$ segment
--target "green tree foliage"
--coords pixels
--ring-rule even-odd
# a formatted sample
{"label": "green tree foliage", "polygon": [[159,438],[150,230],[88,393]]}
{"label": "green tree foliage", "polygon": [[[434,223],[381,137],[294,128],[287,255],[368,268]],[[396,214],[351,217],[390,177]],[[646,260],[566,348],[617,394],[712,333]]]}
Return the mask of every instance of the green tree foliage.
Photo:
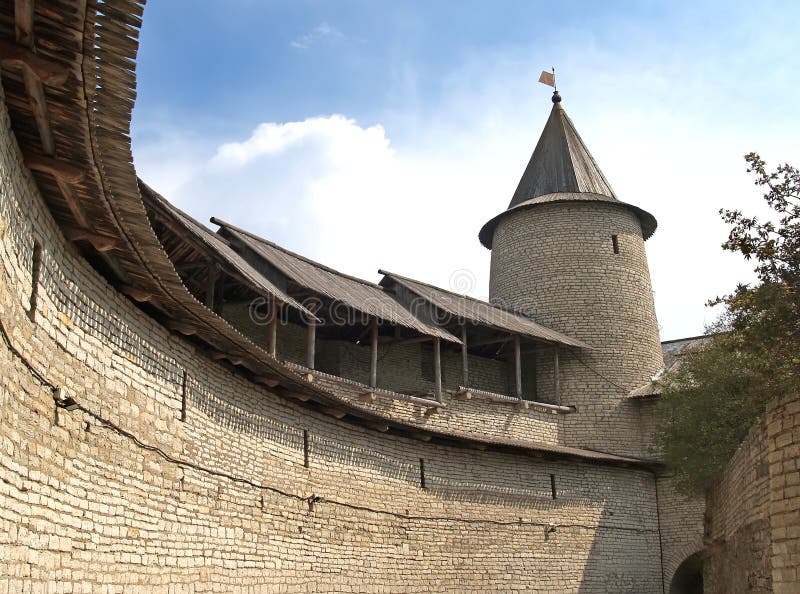
{"label": "green tree foliage", "polygon": [[680,365],[661,379],[664,391],[657,410],[657,439],[667,462],[674,470],[679,488],[686,492],[701,492],[717,479],[753,424],[763,413],[768,402],[800,391],[800,171],[786,163],[773,172],[768,172],[764,161],[755,152],[745,156],[749,171],[755,175],[755,184],[765,189],[764,199],[774,214],[771,220],[762,221],[736,210],[720,210],[723,220],[732,226],[728,239],[722,247],[754,261],[758,282],[755,286],[740,284],[732,294],[713,300],[711,304],[724,304],[725,312],[709,332],[710,338],[706,345],[683,354]]}

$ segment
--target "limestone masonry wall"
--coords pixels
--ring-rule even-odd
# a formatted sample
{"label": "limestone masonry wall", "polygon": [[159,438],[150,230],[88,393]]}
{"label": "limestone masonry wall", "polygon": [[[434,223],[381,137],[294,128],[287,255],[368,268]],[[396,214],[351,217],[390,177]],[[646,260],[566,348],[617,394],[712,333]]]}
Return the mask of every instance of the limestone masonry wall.
{"label": "limestone masonry wall", "polygon": [[764,420],[754,427],[729,464],[723,479],[708,496],[706,533],[710,545],[704,564],[704,584],[708,593],[728,594],[771,592],[786,594],[800,592],[800,578],[797,567],[800,556],[800,471],[797,466],[800,455],[800,397],[793,397],[769,409]]}
{"label": "limestone masonry wall", "polygon": [[[197,353],[188,341],[175,337],[116,292],[63,239],[22,162],[4,109],[0,108],[0,316],[5,334],[0,358],[0,593],[35,592],[597,592],[660,593],[662,589],[654,476],[648,471],[453,447],[406,439],[341,422],[281,399]],[[51,385],[64,386],[83,408],[69,412],[55,409]],[[38,283],[32,282],[34,250],[42,256]],[[37,294],[35,310],[29,311],[33,288]],[[556,499],[551,492],[551,475],[556,482]]]}
{"label": "limestone masonry wall", "polygon": [[[490,299],[497,304],[527,313],[544,325],[584,341],[592,347],[591,351],[564,350],[561,360],[561,398],[563,403],[577,406],[578,414],[565,417],[563,433],[568,444],[628,455],[641,456],[641,445],[638,439],[638,406],[625,397],[629,391],[646,383],[664,365],[641,226],[635,215],[619,205],[602,202],[569,202],[542,204],[505,215],[495,230],[491,260]],[[612,234],[618,236],[618,253],[613,253]]]}

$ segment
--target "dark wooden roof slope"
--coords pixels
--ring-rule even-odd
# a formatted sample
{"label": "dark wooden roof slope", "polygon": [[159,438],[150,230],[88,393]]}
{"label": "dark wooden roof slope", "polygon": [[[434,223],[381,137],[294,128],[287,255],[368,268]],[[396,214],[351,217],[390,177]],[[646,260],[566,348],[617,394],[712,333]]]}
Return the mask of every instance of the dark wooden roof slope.
{"label": "dark wooden roof slope", "polygon": [[640,208],[619,201],[616,195],[577,131],[561,104],[560,96],[556,94],[551,112],[532,155],[506,211],[487,222],[481,230],[479,236],[481,243],[491,250],[495,226],[506,213],[548,202],[599,201],[618,204],[633,212],[641,221],[643,237],[647,240],[655,231],[657,224],[653,216]]}
{"label": "dark wooden roof slope", "polygon": [[380,284],[386,285],[396,282],[454,318],[506,332],[517,334],[538,340],[586,349],[590,348],[586,343],[545,327],[525,316],[502,309],[484,301],[461,295],[418,281],[389,272],[380,270],[384,277]]}
{"label": "dark wooden roof slope", "polygon": [[330,299],[340,302],[355,310],[410,329],[425,335],[437,337],[447,341],[460,344],[460,340],[442,328],[423,322],[406,309],[379,285],[339,272],[288,250],[271,242],[216,218],[211,221],[220,226],[220,234],[245,246],[296,283]]}
{"label": "dark wooden roof slope", "polygon": [[174,230],[175,234],[180,235],[180,240],[195,245],[199,245],[201,254],[214,260],[231,274],[250,286],[256,293],[273,296],[280,302],[296,309],[309,319],[316,318],[311,312],[256,270],[243,258],[218,234],[212,231],[190,216],[173,205],[143,182],[139,180],[142,197],[153,215]]}

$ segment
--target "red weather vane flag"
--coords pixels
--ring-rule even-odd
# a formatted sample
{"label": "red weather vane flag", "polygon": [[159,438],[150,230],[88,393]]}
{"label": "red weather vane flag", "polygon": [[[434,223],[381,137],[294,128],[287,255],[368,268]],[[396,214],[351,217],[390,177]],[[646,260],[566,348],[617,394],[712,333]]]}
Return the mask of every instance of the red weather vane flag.
{"label": "red weather vane flag", "polygon": [[553,67],[550,72],[546,71],[542,71],[538,81],[543,84],[553,87],[556,91],[555,71]]}

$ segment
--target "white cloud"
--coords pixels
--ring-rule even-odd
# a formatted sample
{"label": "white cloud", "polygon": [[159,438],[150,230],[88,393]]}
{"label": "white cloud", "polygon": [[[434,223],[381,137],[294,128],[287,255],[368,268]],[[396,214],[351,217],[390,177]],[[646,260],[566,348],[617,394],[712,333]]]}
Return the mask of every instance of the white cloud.
{"label": "white cloud", "polygon": [[344,39],[344,34],[334,27],[324,21],[312,30],[298,37],[290,42],[290,46],[296,49],[307,49],[318,42],[326,40],[331,41]]}

